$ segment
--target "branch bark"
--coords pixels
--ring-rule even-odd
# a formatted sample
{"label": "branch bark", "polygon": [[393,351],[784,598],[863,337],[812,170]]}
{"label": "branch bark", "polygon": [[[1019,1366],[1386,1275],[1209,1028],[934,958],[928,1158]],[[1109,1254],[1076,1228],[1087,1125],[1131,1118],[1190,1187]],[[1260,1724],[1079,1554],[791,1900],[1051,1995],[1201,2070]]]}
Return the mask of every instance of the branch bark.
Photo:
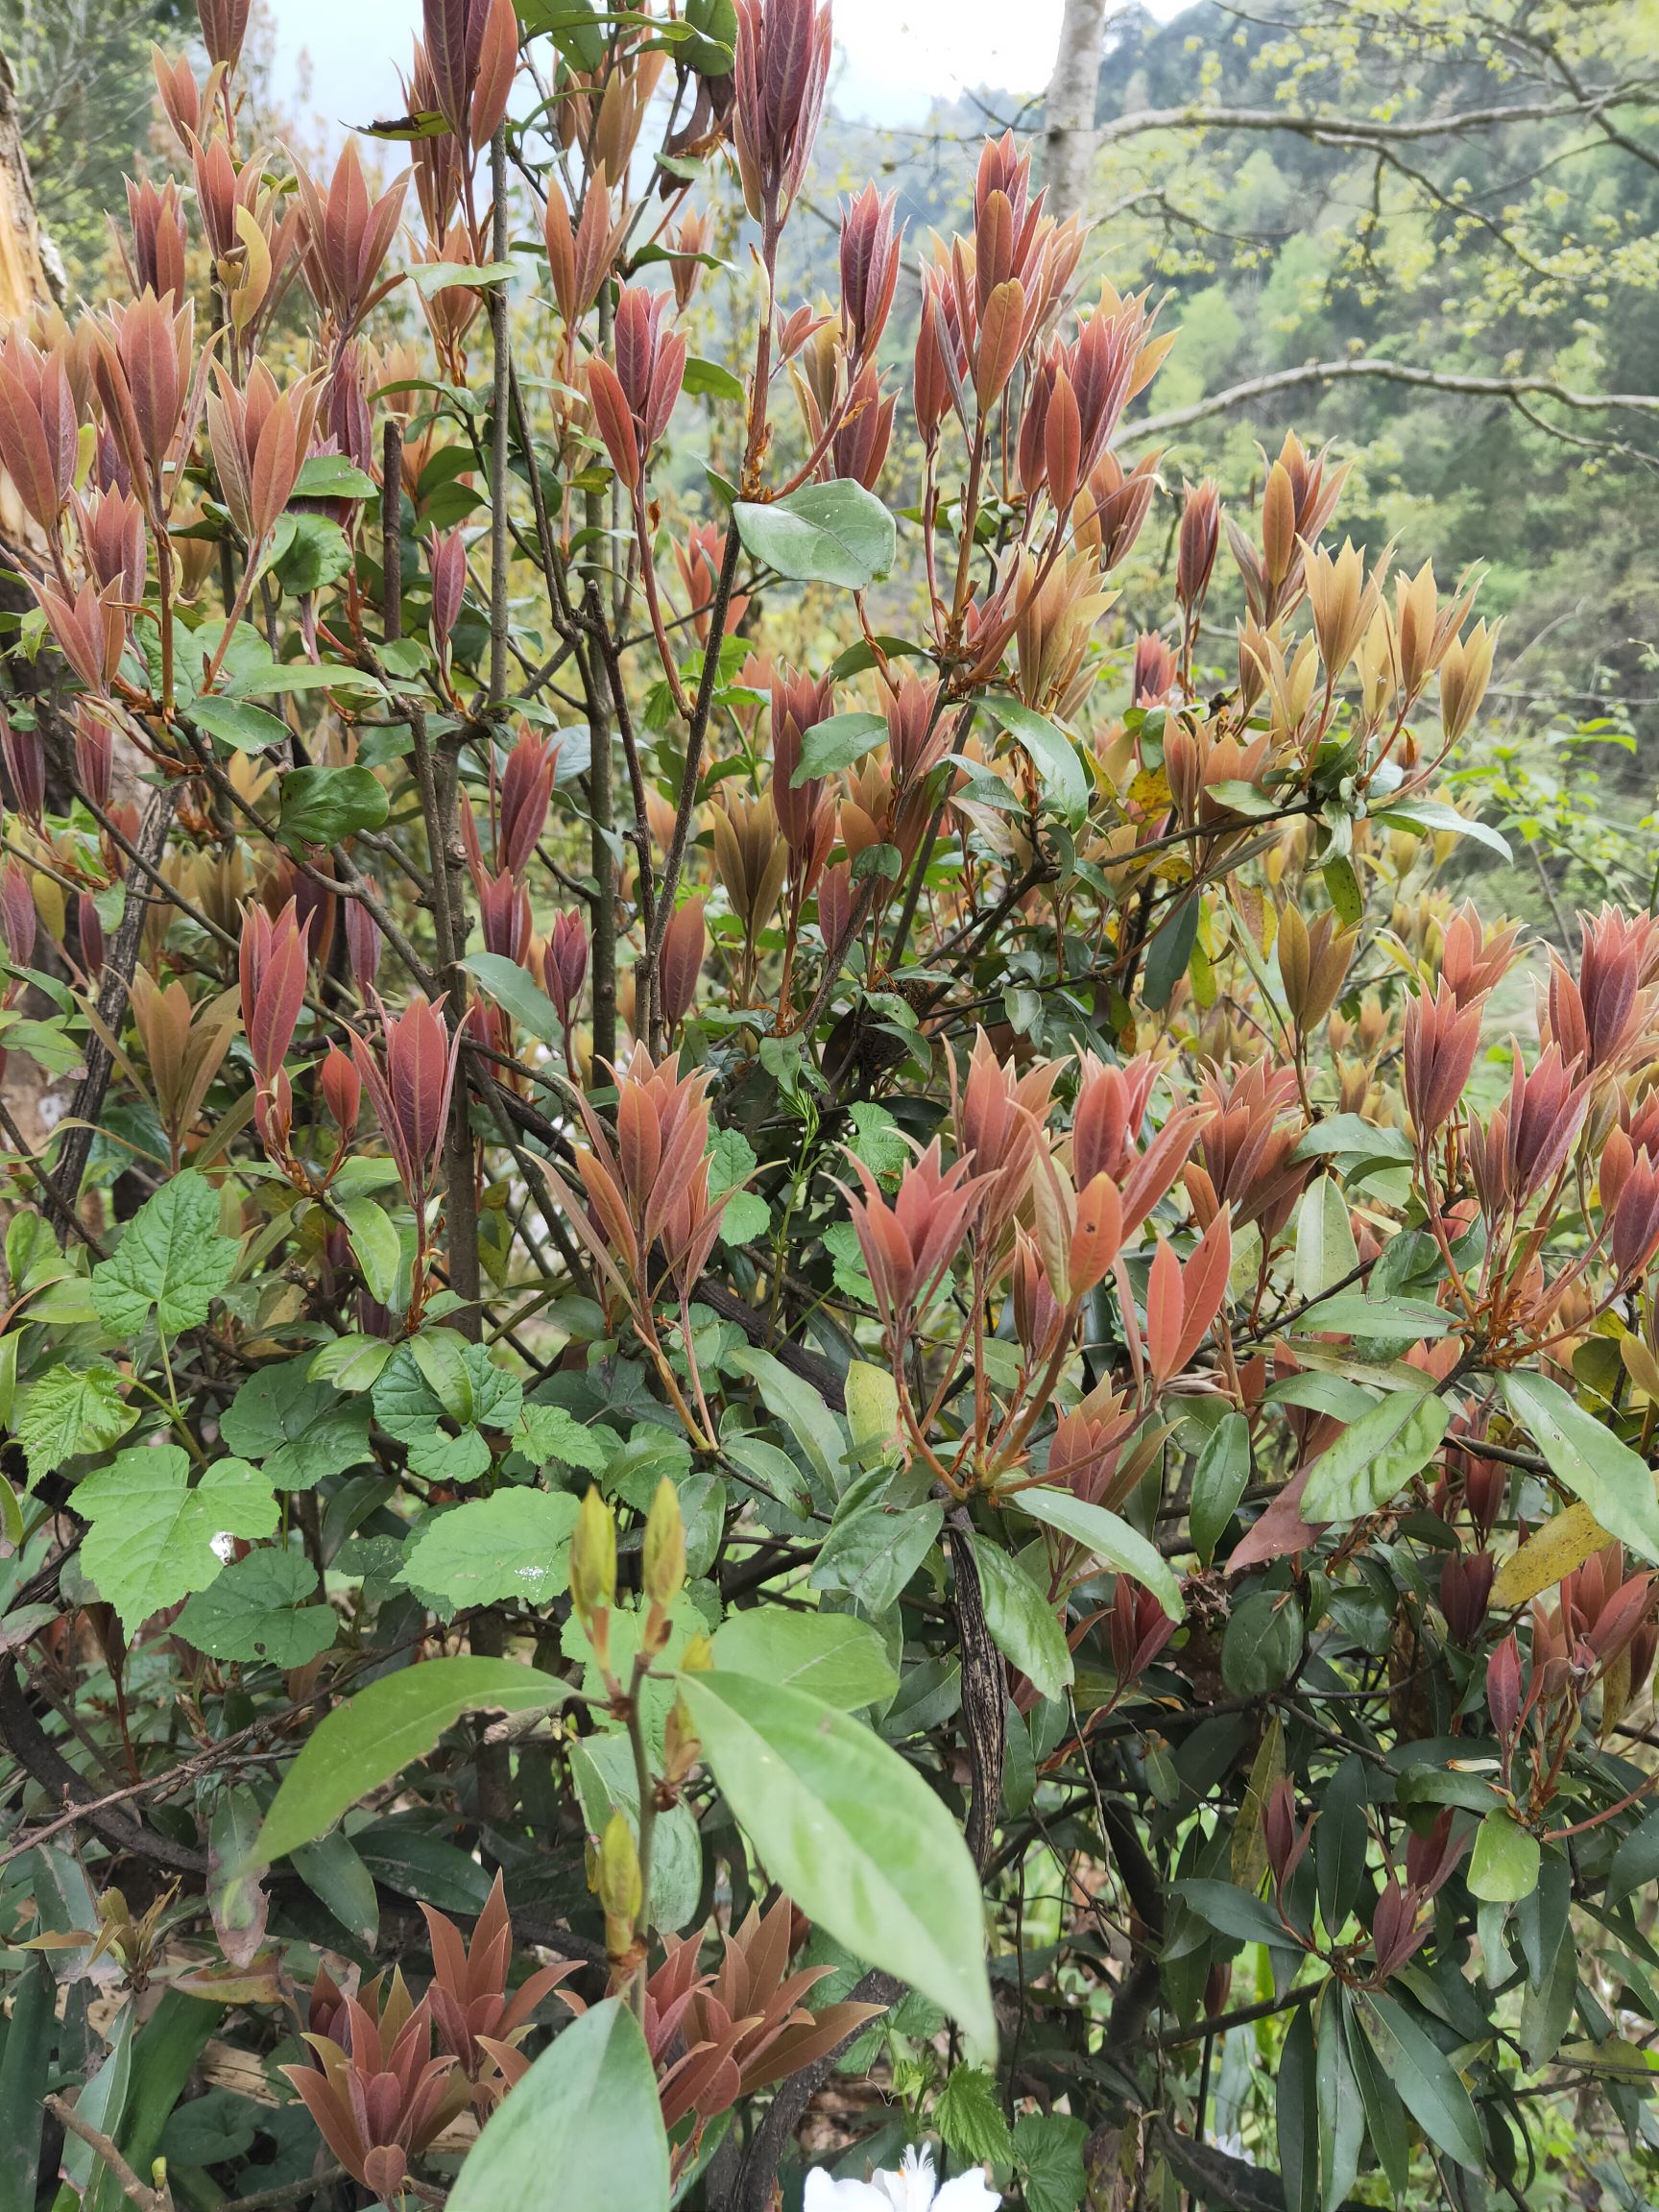
{"label": "branch bark", "polygon": [[66,1805],[84,1806],[85,1823],[117,1851],[142,1858],[172,1872],[203,1881],[207,1872],[206,1855],[198,1848],[180,1844],[150,1829],[127,1813],[100,1799],[100,1793],[64,1759],[41,1730],[19,1681],[14,1658],[0,1663],[0,1738],[21,1767],[52,1795]]}
{"label": "branch bark", "polygon": [[174,2201],[170,2190],[153,2188],[143,2182],[122,2155],[114,2141],[79,2116],[74,2106],[56,2094],[48,2094],[43,2101],[44,2107],[70,2132],[94,2152],[108,2168],[129,2200],[142,2212],[173,2212]]}
{"label": "branch bark", "polygon": [[1419,117],[1384,120],[1333,113],[1309,113],[1290,108],[1230,107],[1198,103],[1167,109],[1141,109],[1108,121],[1096,135],[1101,146],[1155,132],[1216,130],[1286,133],[1318,139],[1330,134],[1348,144],[1411,143],[1512,126],[1579,116],[1599,127],[1605,110],[1618,107],[1652,108],[1659,100],[1659,86],[1634,82],[1553,99],[1443,111]]}
{"label": "branch bark", "polygon": [[1185,406],[1123,424],[1118,439],[1163,436],[1215,415],[1275,394],[1315,384],[1370,378],[1455,395],[1520,401],[1530,397],[1547,399],[1583,413],[1626,409],[1649,415],[1659,412],[1659,395],[1635,393],[1584,393],[1539,375],[1485,376],[1432,370],[1378,358],[1358,358],[1307,363],[1249,379]]}

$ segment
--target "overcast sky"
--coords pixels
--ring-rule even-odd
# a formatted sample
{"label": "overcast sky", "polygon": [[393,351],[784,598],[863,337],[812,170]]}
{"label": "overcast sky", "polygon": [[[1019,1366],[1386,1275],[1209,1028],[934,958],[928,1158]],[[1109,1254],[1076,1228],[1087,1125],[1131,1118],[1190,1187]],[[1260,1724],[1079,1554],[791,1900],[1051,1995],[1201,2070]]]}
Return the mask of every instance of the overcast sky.
{"label": "overcast sky", "polygon": [[[1058,0],[835,0],[836,36],[842,58],[833,94],[842,114],[897,126],[922,120],[931,97],[984,84],[1015,93],[1041,91],[1051,66],[1062,1]],[[399,66],[407,64],[411,34],[421,21],[421,0],[273,0],[277,44],[277,89],[286,96],[296,88],[301,54],[311,59],[311,106],[334,124],[357,124],[397,111]],[[1156,14],[1173,14],[1179,0],[1152,0]]]}

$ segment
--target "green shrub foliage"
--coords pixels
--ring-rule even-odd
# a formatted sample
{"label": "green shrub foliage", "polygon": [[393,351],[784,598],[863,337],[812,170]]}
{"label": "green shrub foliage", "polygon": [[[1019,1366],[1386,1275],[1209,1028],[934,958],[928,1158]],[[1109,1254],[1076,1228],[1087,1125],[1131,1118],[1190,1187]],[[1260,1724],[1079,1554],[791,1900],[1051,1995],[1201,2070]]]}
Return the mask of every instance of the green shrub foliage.
{"label": "green shrub foliage", "polygon": [[[576,0],[428,0],[404,114],[317,171],[250,142],[237,80],[246,5],[201,0],[209,73],[156,60],[172,172],[132,185],[113,296],[71,320],[44,310],[0,345],[0,449],[14,569],[0,894],[11,1212],[5,1240],[0,2157],[8,2204],[435,2203],[761,2212],[815,2163],[893,2173],[907,2140],[1026,2207],[1539,2202],[1651,2175],[1653,1767],[1659,931],[1647,913],[1585,916],[1575,956],[1543,958],[1440,881],[1501,838],[1440,787],[1493,665],[1473,587],[1337,541],[1343,466],[1287,438],[1239,513],[1136,439],[1136,405],[1176,336],[1099,276],[1111,245],[1046,215],[1026,150],[987,143],[958,235],[919,237],[872,184],[826,222],[808,173],[832,47],[820,0],[704,0],[601,14]],[[1167,538],[1166,608],[1118,575],[1140,535]],[[786,227],[821,273],[800,299],[778,278]]]}

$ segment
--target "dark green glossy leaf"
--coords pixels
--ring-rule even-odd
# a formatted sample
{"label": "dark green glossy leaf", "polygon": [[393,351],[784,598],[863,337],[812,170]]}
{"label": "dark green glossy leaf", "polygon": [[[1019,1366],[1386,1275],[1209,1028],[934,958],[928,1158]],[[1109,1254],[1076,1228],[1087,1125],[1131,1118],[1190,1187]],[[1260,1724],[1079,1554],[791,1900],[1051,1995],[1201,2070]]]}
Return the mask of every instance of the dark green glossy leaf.
{"label": "dark green glossy leaf", "polygon": [[1411,2114],[1436,2148],[1472,2171],[1480,2172],[1484,2163],[1484,2144],[1479,2119],[1467,2089],[1449,2057],[1397,2000],[1380,1991],[1357,1996],[1355,2008],[1380,2065]]}
{"label": "dark green glossy leaf", "polygon": [[1319,2201],[1319,2105],[1314,2036],[1310,2006],[1296,2008],[1280,2051],[1275,2084],[1278,2156],[1287,2212],[1317,2212]]}
{"label": "dark green glossy leaf", "polygon": [[294,852],[309,847],[331,847],[361,830],[381,828],[390,811],[386,791],[372,770],[361,766],[291,768],[281,779],[276,834]]}

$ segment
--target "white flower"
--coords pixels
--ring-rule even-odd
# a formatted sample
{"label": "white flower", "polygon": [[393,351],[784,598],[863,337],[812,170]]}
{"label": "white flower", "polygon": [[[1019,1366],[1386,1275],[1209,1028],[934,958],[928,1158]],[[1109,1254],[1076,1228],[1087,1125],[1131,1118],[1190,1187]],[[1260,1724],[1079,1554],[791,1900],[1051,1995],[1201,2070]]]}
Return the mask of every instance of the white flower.
{"label": "white flower", "polygon": [[821,2168],[807,2173],[803,2212],[996,2212],[1002,2199],[988,2187],[979,2169],[937,2184],[930,2149],[906,2149],[898,2172],[877,2170],[870,2182],[833,2178]]}

